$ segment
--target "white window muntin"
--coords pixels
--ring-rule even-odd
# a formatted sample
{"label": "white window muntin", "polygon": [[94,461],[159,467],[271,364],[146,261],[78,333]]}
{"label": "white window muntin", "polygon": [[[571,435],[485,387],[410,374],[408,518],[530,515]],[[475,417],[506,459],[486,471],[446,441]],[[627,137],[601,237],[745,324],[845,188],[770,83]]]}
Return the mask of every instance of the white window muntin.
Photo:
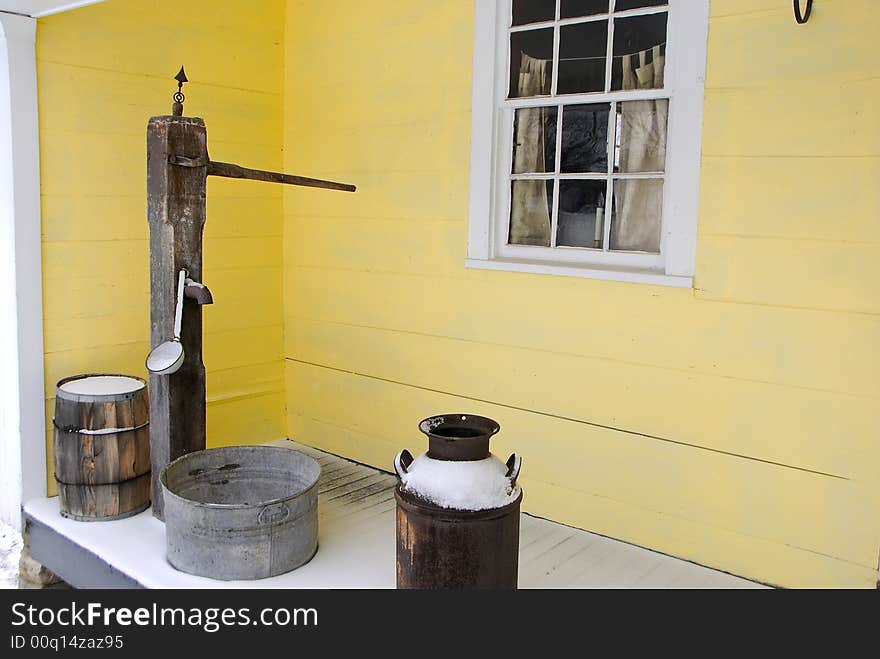
{"label": "white window muntin", "polygon": [[[562,25],[600,21],[609,22],[609,13],[512,27],[512,0],[475,0],[475,33],[469,242],[467,266],[481,268],[519,270],[592,277],[603,269],[609,269],[598,278],[690,286],[694,268],[699,184],[702,113],[708,19],[708,0],[670,0],[666,6],[633,9],[614,14],[614,18],[668,12],[664,89],[608,91],[611,76],[606,74],[606,92],[507,99],[509,79],[509,33],[551,25],[557,33]],[[669,109],[666,168],[662,175],[647,173],[627,174],[549,174],[511,175],[514,110],[523,107],[610,103],[647,99],[669,99]],[[660,254],[608,251],[610,220],[604,228],[603,251],[576,247],[546,247],[508,244],[511,178],[620,180],[630,178],[664,179]],[[556,90],[559,67],[553,67],[552,91]],[[613,135],[609,130],[609,154],[614,149]],[[559,38],[554,34],[554,55],[558,54]],[[609,52],[613,47],[613,32],[607,41]],[[558,214],[558,200],[554,200],[553,215]],[[556,240],[556,219],[550,235]],[[611,68],[610,51],[605,66]],[[557,125],[557,143],[561,138],[561,131]],[[562,156],[557,144],[556,157]]]}

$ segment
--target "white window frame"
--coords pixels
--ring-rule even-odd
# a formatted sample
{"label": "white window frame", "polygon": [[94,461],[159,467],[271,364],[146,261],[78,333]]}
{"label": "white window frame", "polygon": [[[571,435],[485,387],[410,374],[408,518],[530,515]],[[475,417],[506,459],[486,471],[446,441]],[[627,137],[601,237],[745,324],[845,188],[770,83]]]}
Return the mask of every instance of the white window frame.
{"label": "white window frame", "polygon": [[[589,103],[646,98],[669,97],[669,116],[660,255],[599,251],[590,249],[537,247],[506,244],[509,221],[509,177],[512,148],[514,108],[535,103],[524,99],[507,100],[508,70],[508,38],[512,0],[475,0],[472,117],[468,246],[466,267],[504,270],[686,287],[692,287],[695,267],[703,109],[710,0],[670,0],[664,90],[641,90],[565,96],[566,102]],[[540,98],[541,103],[551,103],[557,99]]]}

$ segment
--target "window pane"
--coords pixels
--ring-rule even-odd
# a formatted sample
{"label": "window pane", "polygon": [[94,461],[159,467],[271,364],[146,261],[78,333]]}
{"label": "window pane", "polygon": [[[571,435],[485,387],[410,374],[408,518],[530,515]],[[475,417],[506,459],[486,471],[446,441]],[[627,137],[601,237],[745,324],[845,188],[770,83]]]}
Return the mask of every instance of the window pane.
{"label": "window pane", "polygon": [[515,111],[513,159],[513,173],[542,173],[555,171],[555,160],[557,121],[557,107],[520,108]]}
{"label": "window pane", "polygon": [[668,4],[668,0],[617,0],[615,4],[615,11],[623,11],[638,8],[658,6]]}
{"label": "window pane", "polygon": [[620,251],[634,251],[660,253],[661,222],[663,195],[663,180],[657,179],[614,180],[614,200],[612,218],[610,249]]}
{"label": "window pane", "polygon": [[561,18],[568,18],[585,16],[606,13],[609,11],[610,5],[609,0],[561,0],[560,15]]}
{"label": "window pane", "polygon": [[664,87],[665,57],[665,48],[667,25],[667,12],[615,19],[612,73],[612,90],[659,89]]}
{"label": "window pane", "polygon": [[512,25],[521,25],[538,22],[553,20],[555,19],[555,8],[556,4],[555,0],[514,0],[512,14]]}
{"label": "window pane", "polygon": [[562,145],[561,171],[565,173],[604,173],[608,171],[608,121],[610,110],[610,104],[592,104],[588,105],[566,105],[563,110]]}
{"label": "window pane", "polygon": [[628,173],[659,172],[665,171],[667,133],[668,99],[625,102],[617,104],[617,127],[616,131],[614,172]]}
{"label": "window pane", "polygon": [[512,182],[511,207],[509,237],[509,244],[527,245],[550,246],[550,238],[554,182],[550,180],[517,180]]}
{"label": "window pane", "polygon": [[606,180],[561,180],[560,185],[560,194],[557,239],[557,246],[601,248],[603,235],[606,187]]}
{"label": "window pane", "polygon": [[563,26],[560,29],[560,57],[557,90],[559,94],[594,92],[605,91],[605,77],[608,24],[605,20]]}
{"label": "window pane", "polygon": [[553,41],[553,28],[538,29],[512,33],[510,39],[510,75],[509,98],[550,95],[552,76]]}

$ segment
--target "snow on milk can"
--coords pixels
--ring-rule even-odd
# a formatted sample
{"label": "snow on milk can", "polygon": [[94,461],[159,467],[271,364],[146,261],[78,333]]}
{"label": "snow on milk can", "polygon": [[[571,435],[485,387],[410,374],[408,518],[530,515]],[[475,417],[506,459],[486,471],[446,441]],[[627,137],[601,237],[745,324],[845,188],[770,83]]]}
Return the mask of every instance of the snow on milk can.
{"label": "snow on milk can", "polygon": [[497,422],[485,417],[462,414],[448,414],[428,418],[419,423],[419,430],[428,436],[428,451],[414,459],[407,449],[395,456],[395,469],[400,480],[395,490],[397,505],[397,588],[406,589],[517,588],[521,488],[516,483],[522,460],[513,453],[506,464],[489,452],[489,439],[501,429]]}

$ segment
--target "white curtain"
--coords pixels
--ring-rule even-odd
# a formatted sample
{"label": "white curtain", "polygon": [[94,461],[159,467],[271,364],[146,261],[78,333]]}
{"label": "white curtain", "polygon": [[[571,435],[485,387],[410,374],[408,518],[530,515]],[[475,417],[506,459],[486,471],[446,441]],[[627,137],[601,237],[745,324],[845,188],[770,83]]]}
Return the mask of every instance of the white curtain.
{"label": "white curtain", "polygon": [[[546,181],[520,180],[513,183],[511,199],[510,244],[518,244],[550,246],[551,221],[549,212]],[[514,173],[536,173],[545,171],[546,125],[546,108],[527,108],[518,110],[515,136]],[[533,58],[522,52],[518,88],[518,96],[523,97],[548,94],[551,63],[546,60]]]}
{"label": "white curtain", "polygon": [[[661,171],[665,170],[667,134],[668,100],[625,101],[621,107],[619,172],[626,173]],[[662,213],[662,180],[646,181],[616,181],[615,197],[616,203],[615,220],[612,228],[611,249],[658,252],[660,243],[660,220]],[[628,55],[623,57],[623,90],[662,89],[664,84],[665,59],[658,45],[652,49],[652,62],[647,62],[647,50],[636,55]]]}

